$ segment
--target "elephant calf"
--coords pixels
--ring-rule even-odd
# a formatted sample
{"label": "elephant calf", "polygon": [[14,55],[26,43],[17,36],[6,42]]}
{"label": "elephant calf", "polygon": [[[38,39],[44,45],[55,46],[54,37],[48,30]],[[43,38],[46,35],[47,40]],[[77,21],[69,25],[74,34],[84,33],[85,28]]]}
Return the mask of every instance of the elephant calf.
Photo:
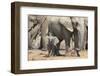
{"label": "elephant calf", "polygon": [[48,56],[60,56],[59,50],[56,45],[55,42],[55,38],[50,39],[49,37],[48,42],[48,46],[47,44],[48,48]]}

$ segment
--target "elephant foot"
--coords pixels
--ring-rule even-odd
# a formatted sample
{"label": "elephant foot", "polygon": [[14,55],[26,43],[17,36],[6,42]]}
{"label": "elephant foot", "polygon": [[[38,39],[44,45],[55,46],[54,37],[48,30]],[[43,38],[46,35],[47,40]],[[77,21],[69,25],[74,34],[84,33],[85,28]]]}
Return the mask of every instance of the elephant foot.
{"label": "elephant foot", "polygon": [[80,57],[79,51],[81,50],[79,49],[75,48],[77,49],[75,49],[78,57]]}
{"label": "elephant foot", "polygon": [[77,53],[77,56],[80,57],[80,55],[81,54]]}

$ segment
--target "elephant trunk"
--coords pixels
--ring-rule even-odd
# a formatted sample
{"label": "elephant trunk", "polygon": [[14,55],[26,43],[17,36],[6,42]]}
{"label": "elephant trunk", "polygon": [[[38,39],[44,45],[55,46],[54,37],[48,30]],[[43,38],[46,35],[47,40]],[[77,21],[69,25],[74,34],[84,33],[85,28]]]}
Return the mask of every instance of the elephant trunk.
{"label": "elephant trunk", "polygon": [[79,36],[78,34],[79,38],[79,43],[78,43],[80,50],[84,50],[85,48],[86,38],[87,40],[86,36],[87,38],[86,33],[87,35],[86,28],[86,27],[84,23],[84,18],[80,18],[80,23],[78,28],[78,32]]}

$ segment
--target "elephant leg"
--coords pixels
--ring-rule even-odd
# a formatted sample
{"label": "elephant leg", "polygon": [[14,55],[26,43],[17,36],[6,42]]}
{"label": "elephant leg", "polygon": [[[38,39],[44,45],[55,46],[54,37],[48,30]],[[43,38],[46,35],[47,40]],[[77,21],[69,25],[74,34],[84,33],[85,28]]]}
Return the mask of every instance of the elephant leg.
{"label": "elephant leg", "polygon": [[77,54],[77,56],[80,56],[79,51],[80,51],[78,43],[79,41],[79,37],[78,32],[75,28],[74,33],[74,44],[75,50]]}
{"label": "elephant leg", "polygon": [[59,41],[56,45],[59,50],[60,48],[60,43],[63,41],[59,39]]}
{"label": "elephant leg", "polygon": [[50,56],[51,50],[50,46],[48,45],[47,44],[48,48],[47,47],[48,51],[48,58]]}
{"label": "elephant leg", "polygon": [[88,50],[88,41],[86,41],[85,48],[85,50]]}
{"label": "elephant leg", "polygon": [[51,56],[55,56],[55,48],[53,47],[51,52]]}
{"label": "elephant leg", "polygon": [[48,22],[45,15],[44,17],[43,15],[42,19],[41,30],[41,40],[40,45],[41,43],[40,48],[41,49],[44,51],[48,50],[47,49],[47,38],[46,38],[48,30]]}
{"label": "elephant leg", "polygon": [[49,57],[51,54],[52,48],[51,50],[52,47],[49,39],[47,46],[48,54]]}
{"label": "elephant leg", "polygon": [[75,49],[76,53],[79,58],[80,56],[79,51],[81,50],[76,48]]}
{"label": "elephant leg", "polygon": [[31,32],[29,32],[28,37],[28,49],[33,49],[32,44]]}
{"label": "elephant leg", "polygon": [[62,40],[59,39],[59,41],[56,45],[56,50],[55,48],[56,52],[55,50],[57,56],[60,56],[61,55],[59,51],[60,49],[60,44]]}
{"label": "elephant leg", "polygon": [[55,46],[55,56],[61,56],[61,55],[58,48]]}
{"label": "elephant leg", "polygon": [[58,51],[56,47],[54,47],[54,56],[58,56]]}
{"label": "elephant leg", "polygon": [[47,42],[46,37],[47,36],[43,36],[43,38],[41,35],[40,47],[38,48],[43,50],[41,51],[46,51],[47,49],[47,45],[46,40]]}
{"label": "elephant leg", "polygon": [[65,41],[66,49],[65,53],[66,55],[69,51],[70,47],[70,39],[66,40]]}

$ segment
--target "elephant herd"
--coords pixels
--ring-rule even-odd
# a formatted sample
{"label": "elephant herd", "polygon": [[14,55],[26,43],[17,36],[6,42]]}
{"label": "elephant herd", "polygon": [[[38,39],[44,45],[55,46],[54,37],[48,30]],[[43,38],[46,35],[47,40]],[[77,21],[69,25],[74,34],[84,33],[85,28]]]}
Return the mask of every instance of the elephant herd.
{"label": "elephant herd", "polygon": [[[66,16],[50,16],[34,15],[29,15],[28,18],[28,49],[32,49],[36,48],[35,44],[36,45],[37,44],[37,48],[40,49],[44,50],[48,50],[48,45],[49,47],[49,53],[50,51],[50,47],[52,51],[54,50],[53,45],[51,48],[50,46],[53,40],[54,47],[56,47],[55,50],[58,50],[54,52],[58,54],[56,55],[60,55],[59,51],[61,44],[62,41],[65,41],[65,46],[66,54],[68,51],[75,50],[77,54],[77,56],[80,56],[79,51],[82,50],[88,49],[88,18],[86,17],[82,17]],[[58,41],[56,40],[55,42],[54,40],[55,36],[58,40]],[[72,45],[73,43],[73,47],[71,47]],[[54,43],[56,42],[56,44]],[[51,37],[53,38],[50,38]]]}

